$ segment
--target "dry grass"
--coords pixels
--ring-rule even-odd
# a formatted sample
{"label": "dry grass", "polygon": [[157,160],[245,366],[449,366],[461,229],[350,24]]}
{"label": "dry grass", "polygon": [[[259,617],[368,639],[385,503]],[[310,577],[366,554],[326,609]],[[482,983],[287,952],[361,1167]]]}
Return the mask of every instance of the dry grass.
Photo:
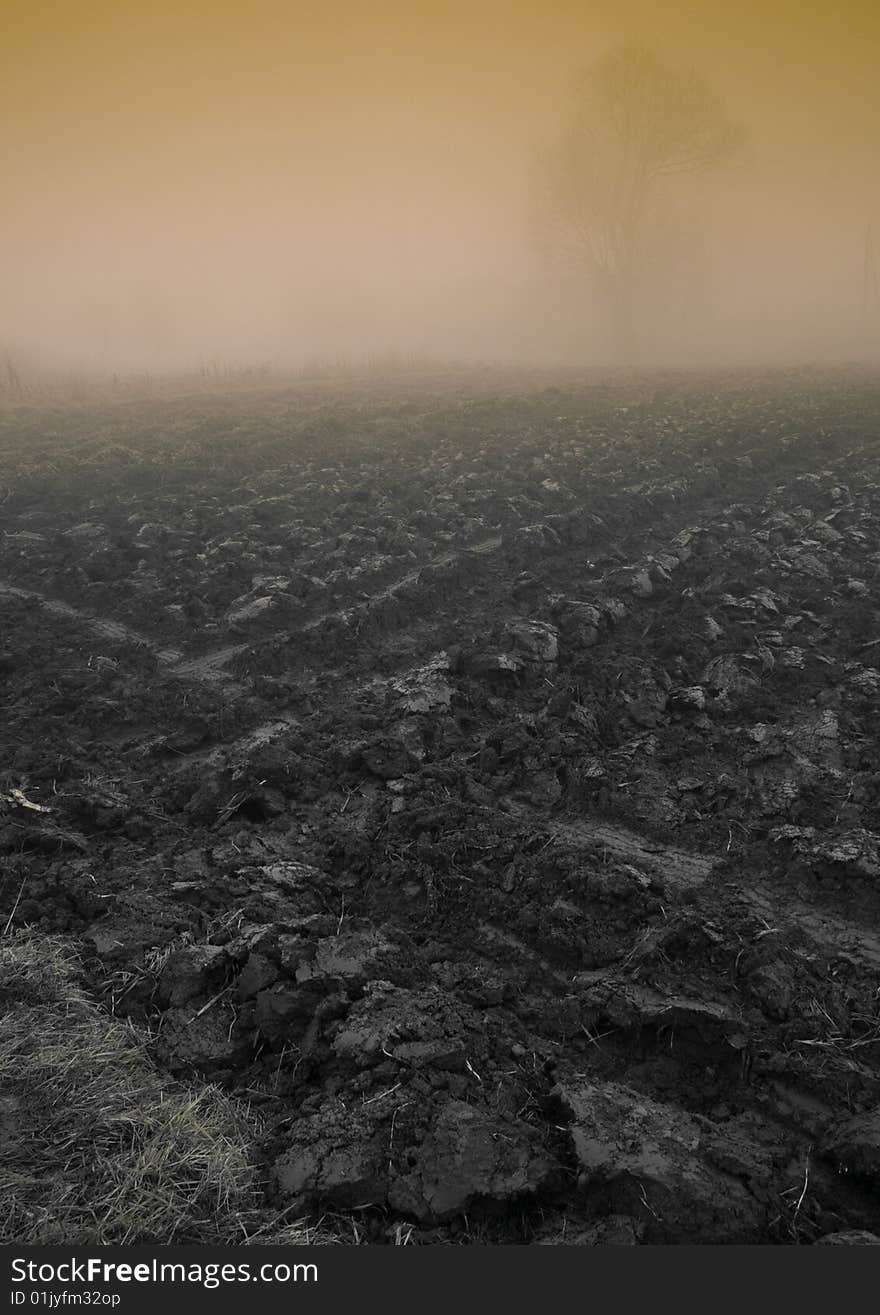
{"label": "dry grass", "polygon": [[158,1074],[133,1029],[102,1014],[82,991],[76,954],[63,940],[22,934],[0,939],[0,1223],[0,1242],[23,1244],[241,1242],[247,1238],[255,1211],[254,1173],[247,1150],[254,1129],[248,1128],[242,1112],[212,1086],[192,1092]]}

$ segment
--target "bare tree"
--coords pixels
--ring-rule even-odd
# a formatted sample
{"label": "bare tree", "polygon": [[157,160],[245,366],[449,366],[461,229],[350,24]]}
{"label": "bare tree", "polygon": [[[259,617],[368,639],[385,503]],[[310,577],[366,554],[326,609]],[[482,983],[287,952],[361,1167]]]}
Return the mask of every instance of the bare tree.
{"label": "bare tree", "polygon": [[706,174],[729,165],[743,152],[745,130],[728,119],[719,100],[696,72],[668,67],[640,43],[632,42],[616,47],[590,65],[576,80],[563,132],[536,160],[532,180],[533,234],[545,257],[588,274],[606,301],[618,350],[627,355],[632,350],[639,283],[648,262],[652,224],[658,198],[670,179]]}

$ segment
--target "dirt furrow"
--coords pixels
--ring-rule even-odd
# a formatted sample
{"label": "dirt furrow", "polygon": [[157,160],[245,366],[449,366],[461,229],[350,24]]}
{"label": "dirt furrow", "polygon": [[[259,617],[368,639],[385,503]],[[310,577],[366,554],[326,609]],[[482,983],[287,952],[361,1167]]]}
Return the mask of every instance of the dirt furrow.
{"label": "dirt furrow", "polygon": [[148,638],[120,622],[92,615],[62,601],[50,598],[39,592],[0,582],[0,596],[31,601],[50,613],[83,626],[98,635],[116,642],[129,642],[149,650],[163,666],[172,667],[181,661],[183,655],[177,650],[156,645]]}
{"label": "dirt furrow", "polygon": [[564,840],[576,850],[582,850],[605,860],[609,858],[627,864],[658,880],[661,886],[678,895],[701,887],[721,863],[720,857],[711,857],[652,840],[634,831],[597,819],[560,820],[554,817],[534,818],[536,829]]}

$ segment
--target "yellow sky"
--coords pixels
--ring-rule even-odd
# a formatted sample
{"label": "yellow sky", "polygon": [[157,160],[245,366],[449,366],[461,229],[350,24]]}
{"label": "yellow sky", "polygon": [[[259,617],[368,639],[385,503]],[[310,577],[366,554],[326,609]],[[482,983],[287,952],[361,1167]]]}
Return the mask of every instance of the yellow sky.
{"label": "yellow sky", "polygon": [[880,4],[857,0],[820,4],[805,0],[676,0],[469,0],[328,0],[324,3],[137,0],[0,0],[0,179],[0,285],[17,320],[43,324],[74,315],[78,296],[105,303],[133,288],[161,291],[221,283],[242,299],[286,280],[337,276],[340,297],[353,282],[394,282],[397,290],[476,277],[517,278],[524,273],[523,188],[529,153],[557,122],[570,73],[622,36],[639,34],[668,59],[696,65],[752,131],[756,154],[748,177],[728,186],[729,210],[759,257],[762,229],[778,244],[784,231],[809,229],[823,253],[851,241],[873,210],[880,220]]}

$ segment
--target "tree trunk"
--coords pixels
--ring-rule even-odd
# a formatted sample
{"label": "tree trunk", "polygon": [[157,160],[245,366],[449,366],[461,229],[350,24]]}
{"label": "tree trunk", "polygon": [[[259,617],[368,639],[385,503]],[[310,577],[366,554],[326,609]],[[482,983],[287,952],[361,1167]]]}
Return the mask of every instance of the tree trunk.
{"label": "tree trunk", "polygon": [[608,313],[610,336],[610,343],[614,358],[620,364],[631,364],[635,361],[637,343],[636,300],[634,281],[629,272],[615,274],[609,278],[606,285],[606,298]]}

